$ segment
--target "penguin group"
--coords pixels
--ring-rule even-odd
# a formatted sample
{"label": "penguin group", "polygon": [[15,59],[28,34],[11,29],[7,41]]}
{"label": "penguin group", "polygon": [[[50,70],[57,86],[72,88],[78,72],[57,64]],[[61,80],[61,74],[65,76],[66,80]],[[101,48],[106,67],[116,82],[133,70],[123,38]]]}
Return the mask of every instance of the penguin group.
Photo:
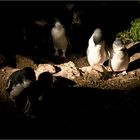
{"label": "penguin group", "polygon": [[30,67],[26,67],[24,68],[16,71],[11,74],[8,78],[6,84],[6,90],[9,96],[9,98],[14,105],[14,109],[15,108],[17,113],[16,114],[17,117],[21,117],[34,119],[44,116],[41,114],[45,114],[47,111],[46,106],[50,100],[53,102],[53,92],[55,95],[55,89],[57,90],[57,94],[59,89],[61,90],[63,90],[59,88],[65,88],[72,87],[75,83],[70,80],[64,78],[59,76],[56,77],[54,76],[49,72],[44,72],[39,75],[38,78],[36,78],[34,69]]}
{"label": "penguin group", "polygon": [[[104,64],[107,60],[108,61],[108,65],[114,74],[115,73],[122,72],[123,75],[126,75],[129,64],[129,56],[126,48],[122,42],[121,39],[116,38],[112,43],[111,41],[111,45],[106,41],[107,37],[105,36],[105,32],[102,28],[98,27],[98,28],[91,29],[91,35],[89,39],[85,38],[85,39],[87,42],[87,47],[85,46],[86,50],[85,48],[87,59],[87,60],[90,66],[99,65],[103,66],[104,68]],[[69,37],[66,32],[67,29],[66,28],[59,20],[56,20],[54,26],[51,31],[51,35],[52,37],[53,43],[55,50],[55,56],[59,56],[58,50],[60,50],[62,51],[62,55],[60,55],[64,58],[66,58],[66,53],[68,49],[68,47],[71,43],[73,40],[72,38],[69,42]],[[81,30],[77,30],[79,31],[82,30],[83,23],[82,19],[80,16],[80,12],[75,11],[77,10],[72,10],[74,9],[74,5],[69,5],[69,11],[73,12],[72,13],[72,21],[70,31],[69,29],[70,32],[75,29],[75,26]],[[77,39],[80,37],[76,36],[76,40]],[[88,30],[87,28],[84,29]],[[73,35],[76,34],[75,32]],[[93,29],[93,33],[92,31]]]}
{"label": "penguin group", "polygon": [[6,89],[9,95],[9,97],[14,104],[15,107],[19,115],[20,115],[33,118],[37,117],[38,109],[41,103],[47,94],[44,93],[48,92],[51,88],[53,79],[52,81],[52,79],[53,77],[51,73],[47,72],[41,73],[38,78],[38,80],[36,80],[36,78],[34,70],[30,67],[26,67],[22,69],[14,72],[14,73],[11,74],[7,80],[6,87]]}
{"label": "penguin group", "polygon": [[121,73],[124,75],[126,75],[129,64],[130,59],[129,58],[128,52],[126,48],[122,42],[121,39],[117,38],[114,41],[111,47],[109,48],[105,42],[104,38],[103,37],[102,30],[100,28],[96,28],[93,33],[88,42],[87,53],[86,51],[87,58],[89,65],[93,67],[94,65],[98,65],[105,66],[103,65],[108,59],[109,63],[109,66],[111,69],[113,73],[123,72]]}
{"label": "penguin group", "polygon": [[[50,29],[51,45],[54,50],[53,56],[57,58],[58,57],[60,57],[64,59],[67,58],[67,52],[71,47],[72,51],[77,47],[79,47],[79,51],[83,49],[80,42],[81,40],[85,42],[86,41],[87,46],[83,43],[85,53],[87,57],[88,64],[92,67],[94,67],[94,65],[99,65],[104,67],[104,63],[108,60],[108,65],[114,74],[115,73],[122,72],[123,75],[126,75],[129,64],[129,58],[127,50],[121,40],[121,39],[116,38],[112,43],[111,41],[111,46],[110,48],[110,44],[107,43],[106,38],[107,38],[104,33],[102,28],[101,28],[96,25],[97,29],[92,27],[90,29],[91,35],[88,31],[89,27],[88,29],[85,23],[84,25],[85,22],[82,17],[83,16],[83,12],[79,11],[77,11],[76,6],[73,4],[66,4],[65,7],[65,11],[62,12],[63,15],[59,16],[54,16],[52,21],[53,23]],[[89,34],[87,36],[85,35],[84,37],[80,38],[80,33],[82,37],[83,35],[81,34],[87,34],[85,33]],[[76,43],[76,47],[75,45],[75,41],[72,40],[75,40],[80,43]],[[79,34],[76,33],[79,32]],[[86,37],[89,36],[89,38]]]}
{"label": "penguin group", "polygon": [[[127,73],[128,68],[130,59],[126,48],[122,42],[122,40],[117,38],[114,40],[110,39],[113,41],[108,43],[107,42],[107,38],[105,35],[105,31],[103,31],[103,29],[97,25],[97,27],[95,28],[90,29],[91,35],[91,37],[87,30],[90,28],[84,27],[84,33],[86,34],[85,32],[86,30],[89,37],[88,39],[85,35],[84,38],[87,42],[87,46],[84,46],[85,50],[84,50],[87,57],[87,60],[90,66],[93,67],[95,66],[93,65],[99,65],[105,67],[104,65],[106,61],[108,61],[108,65],[112,71],[114,73],[118,73],[122,72],[123,75],[126,75]],[[66,53],[69,47],[73,41],[73,37],[72,39],[71,37],[69,41],[69,34],[66,33],[66,30],[67,32],[66,26],[65,26],[59,20],[55,21],[55,24],[51,31],[51,35],[52,37],[53,43],[55,50],[55,56],[59,56],[58,50],[60,50],[62,51],[62,55],[60,55],[64,58],[66,58]],[[83,15],[79,11],[75,10],[75,5],[71,4],[67,5],[66,6],[67,10],[72,13],[72,20],[70,30],[68,30],[70,33],[74,30],[78,29],[80,30],[76,30],[82,34],[81,31],[83,26],[86,26],[86,24],[83,24],[84,22],[81,15]],[[73,32],[74,39],[79,41],[79,43],[77,46],[79,45],[80,47],[80,38],[78,33],[78,36],[76,32]],[[72,43],[73,49],[74,47],[77,48],[74,45],[74,43]],[[78,50],[82,49],[82,47],[78,49]],[[93,33],[92,31],[93,29]]]}

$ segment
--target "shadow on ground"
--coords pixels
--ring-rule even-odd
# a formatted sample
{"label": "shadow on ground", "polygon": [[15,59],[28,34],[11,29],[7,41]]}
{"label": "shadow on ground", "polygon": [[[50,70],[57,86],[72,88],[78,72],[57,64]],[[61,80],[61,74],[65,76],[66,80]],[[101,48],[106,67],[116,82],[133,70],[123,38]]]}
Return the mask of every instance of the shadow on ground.
{"label": "shadow on ground", "polygon": [[1,115],[1,128],[0,130],[1,134],[0,138],[139,138],[139,133],[137,128],[140,124],[139,117],[139,111],[140,107],[139,98],[140,100],[139,90],[140,88],[134,89],[130,91],[110,90],[106,90],[86,88],[56,88],[48,97],[47,101],[43,103],[40,109],[40,116],[36,119],[31,119],[8,117],[8,114]]}
{"label": "shadow on ground", "polygon": [[128,49],[128,52],[130,57],[139,52],[140,52],[140,43],[138,43],[132,46],[132,47]]}
{"label": "shadow on ground", "polygon": [[[128,50],[129,57],[131,57],[135,54],[140,52],[140,43],[138,43],[134,45],[130,48]],[[139,58],[129,63],[129,71],[135,70],[140,68],[140,59]]]}

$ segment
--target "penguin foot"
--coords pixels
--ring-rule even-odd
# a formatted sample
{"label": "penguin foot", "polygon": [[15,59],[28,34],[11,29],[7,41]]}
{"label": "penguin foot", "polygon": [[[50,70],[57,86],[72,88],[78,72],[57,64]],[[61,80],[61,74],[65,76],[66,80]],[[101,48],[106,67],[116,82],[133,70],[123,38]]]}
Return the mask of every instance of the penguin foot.
{"label": "penguin foot", "polygon": [[66,56],[64,52],[61,57],[64,58],[66,58]]}
{"label": "penguin foot", "polygon": [[65,58],[66,58],[66,50],[64,50],[66,49],[62,50],[62,56],[60,57]]}
{"label": "penguin foot", "polygon": [[59,55],[58,51],[55,51],[54,55],[55,57],[59,56]]}
{"label": "penguin foot", "polygon": [[122,76],[120,75],[124,76],[127,75],[127,72],[125,71],[122,72],[117,74],[116,72],[113,73],[113,77]]}
{"label": "penguin foot", "polygon": [[127,73],[128,72],[124,71],[122,73],[123,76],[127,75]]}
{"label": "penguin foot", "polygon": [[115,77],[117,77],[118,76],[116,72],[113,72],[112,76]]}

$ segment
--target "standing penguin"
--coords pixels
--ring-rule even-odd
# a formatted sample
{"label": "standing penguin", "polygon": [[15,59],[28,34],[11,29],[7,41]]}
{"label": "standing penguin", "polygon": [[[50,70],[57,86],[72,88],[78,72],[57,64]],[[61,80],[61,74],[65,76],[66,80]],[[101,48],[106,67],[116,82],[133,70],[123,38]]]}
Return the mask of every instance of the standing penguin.
{"label": "standing penguin", "polygon": [[56,20],[55,23],[54,27],[52,28],[51,33],[52,38],[55,51],[55,55],[54,53],[55,56],[59,56],[59,52],[57,51],[61,50],[62,52],[62,58],[66,58],[66,52],[68,48],[68,37],[67,37],[65,32],[65,28],[62,23],[58,20]]}
{"label": "standing penguin", "polygon": [[10,75],[7,81],[6,85],[6,89],[9,94],[10,98],[10,99],[14,101],[17,96],[27,87],[34,81],[36,80],[36,78],[34,70],[30,67],[26,67],[22,69],[15,72]]}
{"label": "standing penguin", "polygon": [[117,38],[113,43],[112,48],[110,51],[110,55],[109,64],[113,72],[122,72],[123,75],[126,75],[127,74],[126,70],[127,71],[129,64],[130,59],[129,58],[127,50],[124,45],[123,45],[121,40]]}
{"label": "standing penguin", "polygon": [[95,29],[91,37],[88,42],[87,54],[87,59],[90,65],[90,66],[97,65],[103,65],[106,60],[108,59],[108,55],[105,47],[105,42],[103,38],[101,29],[100,28],[96,28],[98,29]]}

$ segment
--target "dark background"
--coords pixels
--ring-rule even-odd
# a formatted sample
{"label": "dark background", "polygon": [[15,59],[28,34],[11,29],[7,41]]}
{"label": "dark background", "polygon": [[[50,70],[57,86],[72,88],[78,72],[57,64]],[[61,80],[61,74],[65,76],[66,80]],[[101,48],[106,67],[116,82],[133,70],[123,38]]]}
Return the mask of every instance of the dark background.
{"label": "dark background", "polygon": [[[0,3],[0,35],[1,41],[0,48],[6,48],[11,51],[16,47],[20,48],[23,44],[22,39],[22,30],[23,26],[30,25],[30,23],[34,20],[38,19],[51,20],[55,17],[58,16],[64,16],[68,21],[68,17],[64,9],[64,5],[69,2],[63,1],[40,1],[42,2],[36,1],[2,1]],[[97,1],[87,1],[89,2],[83,1],[77,1],[72,2],[72,1],[68,3],[75,3],[76,5],[76,9],[85,13],[84,18],[84,20],[88,29],[85,30],[85,34],[88,34],[87,39],[96,27],[100,27],[104,30],[106,38],[110,42],[112,41],[114,37],[118,32],[129,28],[130,24],[131,21],[136,18],[139,17],[140,9],[140,4],[136,1]]]}

